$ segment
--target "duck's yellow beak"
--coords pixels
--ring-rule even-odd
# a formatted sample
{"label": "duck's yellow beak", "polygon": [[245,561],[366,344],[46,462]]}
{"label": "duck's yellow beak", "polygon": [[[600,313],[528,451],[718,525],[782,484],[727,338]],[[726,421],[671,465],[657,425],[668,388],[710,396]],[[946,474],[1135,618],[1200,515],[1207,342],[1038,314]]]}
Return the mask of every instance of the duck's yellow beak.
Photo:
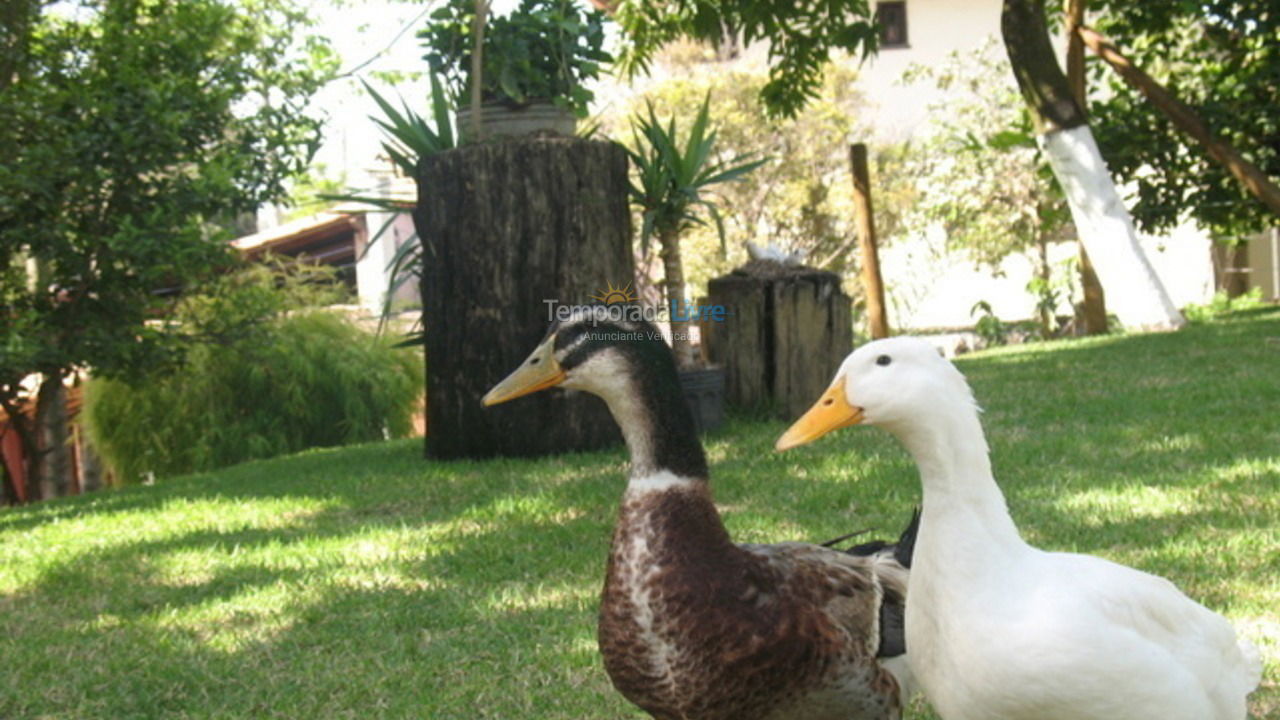
{"label": "duck's yellow beak", "polygon": [[560,384],[566,377],[554,355],[554,334],[534,350],[530,357],[515,370],[486,393],[482,400],[482,404],[487,407],[501,403]]}
{"label": "duck's yellow beak", "polygon": [[778,452],[811,442],[833,430],[862,422],[863,414],[862,408],[854,407],[848,402],[845,390],[845,377],[841,376],[804,415],[803,415],[776,441],[775,448]]}

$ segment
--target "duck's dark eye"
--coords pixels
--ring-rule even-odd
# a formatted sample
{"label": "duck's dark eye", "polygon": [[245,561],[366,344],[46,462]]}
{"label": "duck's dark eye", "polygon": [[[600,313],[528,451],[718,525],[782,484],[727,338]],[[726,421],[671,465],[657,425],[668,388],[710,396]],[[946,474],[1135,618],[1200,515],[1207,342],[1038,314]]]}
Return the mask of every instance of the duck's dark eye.
{"label": "duck's dark eye", "polygon": [[886,355],[881,355],[877,357],[876,362],[877,365],[884,366],[891,364],[892,360],[890,356]]}
{"label": "duck's dark eye", "polygon": [[539,364],[540,360],[540,358],[539,357],[535,357],[530,360],[529,364],[531,365],[535,365]]}

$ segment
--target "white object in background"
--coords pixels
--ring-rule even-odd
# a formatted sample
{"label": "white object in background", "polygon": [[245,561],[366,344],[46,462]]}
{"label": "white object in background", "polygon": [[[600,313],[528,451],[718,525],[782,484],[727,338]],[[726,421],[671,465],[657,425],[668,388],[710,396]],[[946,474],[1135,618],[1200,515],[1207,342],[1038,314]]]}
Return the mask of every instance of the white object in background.
{"label": "white object in background", "polygon": [[804,257],[803,252],[798,250],[790,253],[785,252],[775,244],[771,243],[763,248],[747,240],[745,244],[749,257],[753,260],[771,260],[787,265],[800,265]]}

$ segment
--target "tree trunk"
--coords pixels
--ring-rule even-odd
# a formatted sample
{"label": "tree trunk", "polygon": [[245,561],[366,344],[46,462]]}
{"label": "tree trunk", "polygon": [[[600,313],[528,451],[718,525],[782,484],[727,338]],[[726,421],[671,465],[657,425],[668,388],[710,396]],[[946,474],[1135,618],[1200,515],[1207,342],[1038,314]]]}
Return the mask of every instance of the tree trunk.
{"label": "tree trunk", "polygon": [[1043,0],[1003,0],[1002,33],[1015,78],[1031,112],[1041,146],[1067,198],[1075,225],[1115,313],[1122,323],[1133,329],[1176,329],[1186,322],[1173,304],[1140,245],[1129,214],[1111,178],[1087,124],[1083,110],[1076,103],[1050,43],[1043,8]]}
{"label": "tree trunk", "polygon": [[1081,318],[1083,333],[1087,335],[1107,334],[1109,326],[1104,290],[1086,250],[1083,242],[1078,240],[1079,275],[1083,294]]}
{"label": "tree trunk", "polygon": [[1217,276],[1217,287],[1230,298],[1237,298],[1248,292],[1250,285],[1250,272],[1249,245],[1244,241],[1232,245],[1218,244],[1214,246],[1212,255]]}
{"label": "tree trunk", "polygon": [[32,460],[31,484],[40,499],[50,499],[68,494],[72,472],[70,431],[66,406],[67,394],[61,373],[54,372],[45,375],[37,394],[36,417],[37,453]]}
{"label": "tree trunk", "polygon": [[[1067,45],[1066,75],[1071,93],[1082,111],[1087,110],[1087,92],[1085,68],[1084,43],[1077,30],[1085,21],[1086,0],[1068,0],[1064,20]],[[1080,330],[1086,335],[1104,334],[1109,331],[1104,291],[1082,240],[1077,238],[1080,281],[1083,295],[1080,317],[1081,325]]]}
{"label": "tree trunk", "polygon": [[81,493],[96,492],[104,487],[104,468],[96,448],[83,428],[83,426],[78,424],[75,432],[78,450]]}
{"label": "tree trunk", "polygon": [[1037,300],[1037,314],[1040,325],[1041,338],[1047,340],[1053,337],[1057,328],[1056,307],[1050,302],[1051,294],[1050,285],[1052,278],[1052,268],[1049,261],[1048,252],[1048,241],[1041,232],[1037,240],[1037,260],[1035,270],[1039,277],[1041,286],[1040,296]]}
{"label": "tree trunk", "polygon": [[889,330],[883,282],[879,262],[872,196],[869,177],[866,145],[860,142],[850,145],[850,152],[854,191],[854,204],[858,225],[857,229],[861,260],[861,279],[866,299],[866,312],[869,333],[874,340],[889,337]]}
{"label": "tree trunk", "polygon": [[[7,464],[4,460],[3,455],[0,455],[0,483],[3,489],[3,500],[5,505],[17,505],[20,501],[20,497],[17,490],[16,483],[10,473]],[[1,433],[0,438],[4,438]]]}
{"label": "tree trunk", "polygon": [[618,432],[603,403],[588,394],[547,391],[491,408],[481,408],[480,397],[522,362],[546,334],[555,305],[585,304],[609,286],[626,287],[634,278],[625,150],[615,144],[568,138],[538,137],[474,145],[424,158],[418,168],[419,203],[413,217],[423,246],[422,289],[426,351],[428,433],[424,447],[428,457],[449,458],[507,455],[528,456],[601,447],[619,441]]}
{"label": "tree trunk", "polygon": [[673,352],[678,366],[682,369],[694,367],[695,361],[691,339],[689,335],[693,323],[685,322],[678,322],[677,318],[685,316],[684,309],[686,301],[686,285],[684,277],[679,235],[676,231],[660,235],[660,255],[663,263],[664,275],[664,288],[671,319],[670,327]]}
{"label": "tree trunk", "polygon": [[1064,28],[1067,45],[1066,56],[1066,75],[1071,94],[1082,111],[1087,111],[1087,91],[1085,71],[1083,40],[1076,31],[1084,24],[1086,0],[1067,0],[1064,16]]}
{"label": "tree trunk", "polygon": [[[6,462],[4,476],[6,497],[12,500],[13,504],[31,500],[34,491],[29,480],[30,476],[32,460],[37,454],[36,433],[30,418],[24,412],[23,404],[14,394],[0,395],[0,407],[7,417],[7,426],[0,435],[0,441],[9,446],[6,452],[9,459],[15,459],[15,466],[12,472]],[[16,449],[10,442],[10,438],[16,438],[17,444]],[[20,493],[18,488],[19,483],[23,489]],[[19,473],[21,477],[14,477],[14,473]]]}

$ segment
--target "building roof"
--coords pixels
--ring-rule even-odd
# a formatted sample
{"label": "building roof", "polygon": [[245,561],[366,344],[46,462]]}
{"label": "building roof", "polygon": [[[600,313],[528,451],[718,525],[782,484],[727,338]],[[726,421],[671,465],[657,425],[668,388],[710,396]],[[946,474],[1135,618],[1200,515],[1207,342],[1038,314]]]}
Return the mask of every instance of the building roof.
{"label": "building roof", "polygon": [[233,240],[231,245],[252,258],[268,251],[283,254],[294,254],[326,241],[335,236],[358,232],[361,228],[361,216],[353,212],[326,211],[318,214],[297,219],[284,224]]}

